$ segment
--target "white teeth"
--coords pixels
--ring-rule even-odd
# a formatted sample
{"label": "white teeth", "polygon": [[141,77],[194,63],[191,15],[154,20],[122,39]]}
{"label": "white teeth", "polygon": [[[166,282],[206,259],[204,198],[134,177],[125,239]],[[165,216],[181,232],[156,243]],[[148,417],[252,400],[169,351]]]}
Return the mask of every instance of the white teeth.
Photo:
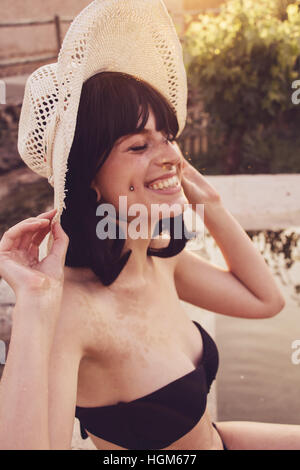
{"label": "white teeth", "polygon": [[165,188],[172,187],[179,185],[180,183],[177,177],[178,176],[172,176],[174,177],[164,180],[162,180],[156,183],[152,184],[149,185],[149,188],[152,189],[161,189]]}

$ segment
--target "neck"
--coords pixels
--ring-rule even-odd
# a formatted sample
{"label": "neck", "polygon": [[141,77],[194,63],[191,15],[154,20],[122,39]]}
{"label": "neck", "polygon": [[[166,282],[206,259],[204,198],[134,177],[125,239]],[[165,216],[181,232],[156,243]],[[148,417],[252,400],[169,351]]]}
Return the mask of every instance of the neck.
{"label": "neck", "polygon": [[135,283],[140,285],[145,284],[149,281],[153,274],[153,270],[154,266],[152,257],[147,255],[147,251],[151,242],[151,238],[145,239],[140,238],[135,240],[130,238],[125,241],[122,253],[122,255],[129,250],[132,250],[131,254],[124,268],[118,277],[118,283],[126,284]]}

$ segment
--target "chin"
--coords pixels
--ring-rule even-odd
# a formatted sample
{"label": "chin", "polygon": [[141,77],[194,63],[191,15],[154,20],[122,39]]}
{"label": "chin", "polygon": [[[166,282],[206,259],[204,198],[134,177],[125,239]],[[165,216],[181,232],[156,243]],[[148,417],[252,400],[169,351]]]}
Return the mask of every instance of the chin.
{"label": "chin", "polygon": [[167,197],[163,196],[163,197],[154,197],[148,207],[149,214],[154,214],[152,215],[158,214],[160,219],[161,218],[176,217],[183,213],[186,208],[188,201],[182,191],[178,194]]}

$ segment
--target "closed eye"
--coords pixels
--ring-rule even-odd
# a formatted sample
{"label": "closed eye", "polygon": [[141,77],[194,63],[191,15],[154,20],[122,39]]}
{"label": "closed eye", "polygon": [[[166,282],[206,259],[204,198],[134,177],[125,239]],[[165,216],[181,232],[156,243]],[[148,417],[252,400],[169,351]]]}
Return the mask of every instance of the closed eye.
{"label": "closed eye", "polygon": [[137,147],[131,147],[129,150],[137,151],[144,150],[147,148],[147,145],[143,145],[145,146]]}
{"label": "closed eye", "polygon": [[[128,150],[139,151],[145,150],[148,146],[147,144],[146,144],[143,146],[136,147],[132,147]],[[165,142],[167,145],[169,142],[173,142],[177,139],[173,138],[168,138],[170,139],[166,139]]]}

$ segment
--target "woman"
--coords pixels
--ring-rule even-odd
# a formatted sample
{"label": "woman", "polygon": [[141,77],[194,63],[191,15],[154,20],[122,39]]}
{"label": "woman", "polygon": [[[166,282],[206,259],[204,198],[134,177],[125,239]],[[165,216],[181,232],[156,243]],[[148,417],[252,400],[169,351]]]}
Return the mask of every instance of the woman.
{"label": "woman", "polygon": [[[270,317],[282,310],[284,301],[264,260],[233,216],[226,210],[218,193],[183,157],[174,139],[178,129],[175,113],[164,98],[147,84],[122,74],[108,72],[95,75],[84,84],[73,145],[69,156],[68,196],[61,223],[50,224],[56,212],[50,211],[18,223],[4,234],[0,243],[0,274],[14,289],[17,301],[13,314],[13,327],[9,352],[0,387],[0,449],[70,449],[75,412],[81,421],[83,437],[86,431],[98,449],[156,448],[173,449],[300,449],[300,426],[246,422],[220,422],[213,425],[206,407],[206,395],[217,369],[217,352],[213,341],[199,325],[190,321],[178,299],[224,315],[256,319]],[[222,251],[229,270],[221,269],[184,248],[186,240],[168,241],[151,239],[151,229],[146,238],[100,239],[95,235],[97,221],[95,210],[101,200],[111,204],[117,212],[116,225],[125,229],[131,218],[125,223],[118,205],[120,195],[127,197],[128,207],[138,202],[146,207],[149,215],[152,204],[177,205],[173,221],[182,215],[184,204],[204,204],[205,225]],[[39,245],[51,229],[55,241],[47,257],[39,261]],[[173,175],[169,189],[158,189],[148,184]],[[105,123],[98,105],[104,98],[106,102]],[[85,166],[78,156],[85,149]],[[86,126],[86,116],[94,126]],[[103,141],[98,135],[109,136]]]}

